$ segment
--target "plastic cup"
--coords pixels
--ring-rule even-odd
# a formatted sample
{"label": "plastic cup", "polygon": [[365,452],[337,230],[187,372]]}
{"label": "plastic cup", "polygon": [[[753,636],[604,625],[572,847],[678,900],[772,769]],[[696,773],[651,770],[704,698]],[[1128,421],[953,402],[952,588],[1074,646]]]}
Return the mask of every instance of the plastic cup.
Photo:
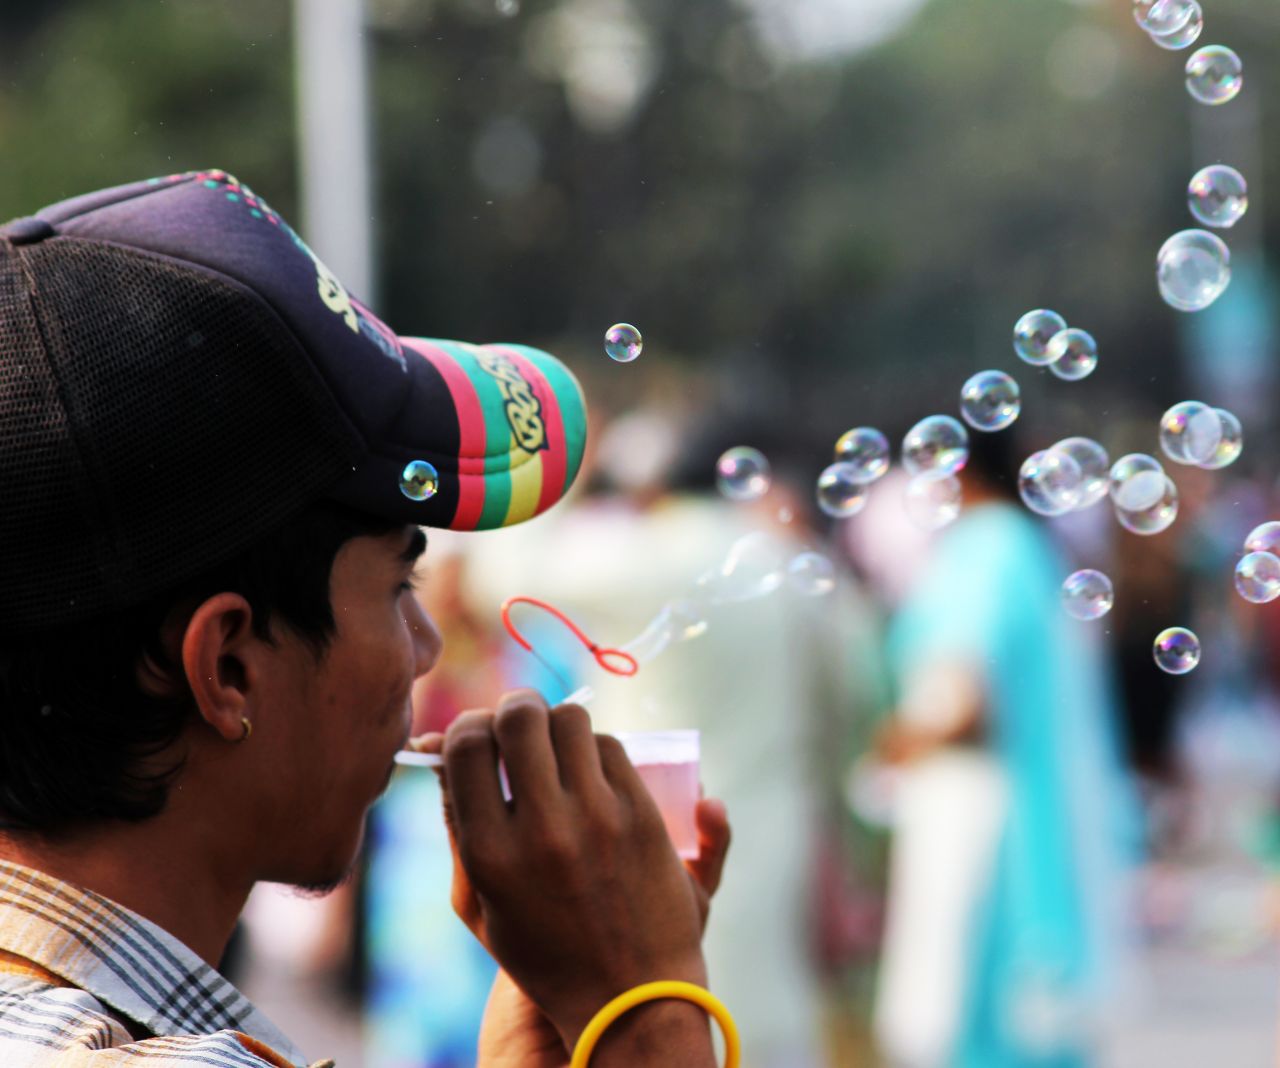
{"label": "plastic cup", "polygon": [[700,734],[696,729],[635,732],[619,732],[615,735],[622,744],[639,775],[657,804],[676,852],[682,859],[696,859],[699,854],[695,812],[700,790]]}

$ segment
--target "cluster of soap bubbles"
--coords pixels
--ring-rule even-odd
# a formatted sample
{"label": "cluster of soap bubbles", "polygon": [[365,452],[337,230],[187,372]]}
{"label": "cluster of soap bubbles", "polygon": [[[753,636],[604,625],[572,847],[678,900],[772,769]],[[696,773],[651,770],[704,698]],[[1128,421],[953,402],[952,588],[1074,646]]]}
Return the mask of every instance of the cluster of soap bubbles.
{"label": "cluster of soap bubbles", "polygon": [[[1210,306],[1226,289],[1231,277],[1229,248],[1219,237],[1203,229],[1187,229],[1174,234],[1163,244],[1157,256],[1157,285],[1163,299],[1178,311],[1195,312]],[[1192,177],[1187,192],[1189,210],[1202,227],[1231,228],[1244,214],[1248,206],[1247,183],[1235,168],[1219,164],[1203,168]],[[1194,101],[1216,107],[1236,98],[1243,85],[1243,64],[1233,49],[1212,44],[1195,50],[1185,65],[1185,85]],[[1158,46],[1173,50],[1185,48],[1200,38],[1204,23],[1203,12],[1197,0],[1134,0],[1134,19]]]}
{"label": "cluster of soap bubbles", "polygon": [[1020,497],[1028,508],[1039,515],[1055,517],[1093,506],[1107,495],[1109,458],[1105,449],[1097,442],[1085,437],[1071,437],[1029,456],[1020,468],[1018,485]]}
{"label": "cluster of soap bubbles", "polygon": [[1015,353],[1025,362],[1034,366],[1047,366],[1056,377],[1068,381],[1079,381],[1092,373],[1098,364],[1098,346],[1093,336],[1083,329],[1069,327],[1060,314],[1048,309],[1037,309],[1024,314],[1015,325],[1013,339]]}
{"label": "cluster of soap bubbles", "polygon": [[1263,524],[1254,529],[1245,540],[1243,554],[1236,567],[1234,579],[1237,591],[1247,601],[1257,604],[1268,603],[1280,596],[1280,522],[1271,521]]}

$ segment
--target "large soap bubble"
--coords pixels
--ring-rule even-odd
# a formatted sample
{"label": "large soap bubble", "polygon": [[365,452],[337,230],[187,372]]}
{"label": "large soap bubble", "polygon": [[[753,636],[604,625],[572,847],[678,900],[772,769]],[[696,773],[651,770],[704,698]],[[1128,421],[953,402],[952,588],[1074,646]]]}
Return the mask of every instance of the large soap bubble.
{"label": "large soap bubble", "polygon": [[1192,0],[1135,0],[1133,11],[1135,19],[1139,26],[1149,34],[1163,35],[1175,32],[1186,26],[1193,16],[1196,5]]}
{"label": "large soap bubble", "polygon": [[862,479],[862,473],[854,464],[837,461],[823,470],[816,483],[815,495],[818,506],[828,516],[839,519],[848,518],[862,511],[867,502],[867,484]]}
{"label": "large soap bubble", "polygon": [[1050,370],[1055,376],[1068,381],[1078,381],[1090,375],[1098,364],[1098,351],[1095,339],[1087,331],[1077,328],[1068,328],[1060,332],[1051,339],[1047,353],[1051,357]]}
{"label": "large soap bubble", "polygon": [[1230,228],[1244,216],[1248,206],[1248,193],[1246,180],[1235,168],[1224,165],[1212,165],[1202,169],[1195,174],[1188,185],[1188,207],[1194,217],[1203,225],[1218,228]]}
{"label": "large soap bubble", "polygon": [[1075,572],[1066,579],[1062,588],[1063,605],[1068,614],[1081,621],[1094,621],[1106,615],[1114,605],[1114,587],[1108,576],[1097,570],[1087,569]]}
{"label": "large soap bubble", "polygon": [[903,442],[903,463],[909,474],[914,476],[924,474],[953,475],[964,467],[969,458],[969,443],[967,431],[959,421],[947,415],[934,415],[921,420],[906,435]]}
{"label": "large soap bubble", "polygon": [[1180,50],[1188,47],[1200,38],[1204,25],[1204,19],[1202,7],[1196,0],[1190,0],[1191,13],[1186,23],[1181,27],[1173,31],[1161,33],[1153,32],[1149,34],[1153,43],[1166,50]]}
{"label": "large soap bubble", "polygon": [[851,465],[857,473],[851,477],[866,483],[875,482],[889,470],[890,447],[886,436],[877,429],[869,427],[856,427],[843,434],[835,443],[835,459]]}
{"label": "large soap bubble", "polygon": [[965,422],[978,431],[993,432],[1005,429],[1015,422],[1021,411],[1020,390],[1016,381],[1007,373],[997,370],[980,371],[968,379],[961,390],[960,409]]}
{"label": "large soap bubble", "polygon": [[1177,518],[1179,503],[1177,488],[1171,479],[1161,471],[1140,471],[1122,484],[1113,499],[1116,518],[1123,527],[1133,533],[1146,536],[1158,534],[1169,528]]}
{"label": "large soap bubble", "polygon": [[1247,601],[1257,604],[1269,603],[1280,596],[1280,558],[1267,550],[1247,553],[1239,562],[1235,570],[1234,580],[1237,591]]}
{"label": "large soap bubble", "polygon": [[1185,401],[1172,406],[1161,419],[1159,434],[1161,446],[1166,455],[1176,463],[1195,466],[1209,462],[1216,454],[1223,437],[1223,420],[1216,409],[1197,401]]}
{"label": "large soap bubble", "polygon": [[1169,305],[1180,311],[1194,312],[1208,307],[1226,290],[1231,278],[1229,249],[1219,237],[1205,230],[1189,229],[1174,234],[1162,245],[1157,257],[1157,278],[1160,294]]}
{"label": "large soap bubble", "polygon": [[1201,644],[1195,633],[1185,628],[1173,627],[1162,631],[1157,637],[1153,646],[1154,659],[1159,668],[1169,674],[1181,675],[1192,671],[1199,664],[1201,656]]}
{"label": "large soap bubble", "polygon": [[1238,94],[1243,84],[1242,63],[1238,55],[1231,49],[1221,45],[1210,45],[1199,49],[1189,57],[1185,69],[1186,86],[1191,96],[1200,103],[1213,106],[1220,105],[1230,101]]}
{"label": "large soap bubble", "polygon": [[1080,498],[1077,509],[1090,507],[1107,496],[1110,478],[1110,461],[1106,450],[1096,441],[1083,437],[1071,437],[1057,443],[1054,448],[1068,454],[1080,467],[1082,475]]}
{"label": "large soap bubble", "polygon": [[771,483],[771,467],[766,457],[758,450],[745,446],[730,448],[717,460],[716,473],[717,486],[722,494],[732,500],[747,501],[760,498],[769,490]]}
{"label": "large soap bubble", "polygon": [[1019,473],[1019,493],[1027,507],[1038,514],[1046,516],[1060,516],[1075,509],[1082,499],[1083,473],[1078,463],[1065,451],[1055,448],[1036,452],[1023,463]]}
{"label": "large soap bubble", "polygon": [[1046,309],[1038,309],[1025,313],[1015,324],[1013,335],[1014,352],[1026,363],[1036,366],[1043,366],[1051,363],[1053,358],[1048,354],[1048,346],[1051,339],[1067,327],[1066,321],[1056,312]]}
{"label": "large soap bubble", "polygon": [[1221,438],[1217,448],[1210,458],[1198,465],[1207,470],[1217,470],[1227,467],[1238,459],[1243,449],[1243,435],[1241,423],[1233,413],[1221,408],[1215,409],[1221,424]]}

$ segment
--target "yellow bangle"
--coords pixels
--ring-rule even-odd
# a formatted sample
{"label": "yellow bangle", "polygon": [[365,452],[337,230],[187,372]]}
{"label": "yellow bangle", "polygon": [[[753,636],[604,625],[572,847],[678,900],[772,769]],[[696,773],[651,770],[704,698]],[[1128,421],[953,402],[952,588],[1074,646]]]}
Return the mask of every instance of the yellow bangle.
{"label": "yellow bangle", "polygon": [[740,1057],[740,1041],[735,1022],[724,1004],[707,990],[694,984],[680,981],[659,981],[640,985],[616,997],[601,1009],[582,1032],[576,1044],[569,1068],[586,1068],[597,1043],[607,1028],[628,1011],[641,1004],[660,999],[683,999],[698,1005],[717,1021],[723,1033],[726,1051],[725,1068],[738,1068]]}

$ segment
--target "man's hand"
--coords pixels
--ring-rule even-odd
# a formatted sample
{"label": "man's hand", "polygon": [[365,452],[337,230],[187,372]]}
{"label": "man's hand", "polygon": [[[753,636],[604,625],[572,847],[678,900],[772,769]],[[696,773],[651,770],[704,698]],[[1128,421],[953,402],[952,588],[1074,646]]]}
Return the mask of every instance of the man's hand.
{"label": "man's hand", "polygon": [[[572,705],[550,710],[537,695],[526,691],[504,697],[497,712],[464,712],[445,735],[415,739],[415,750],[444,750],[447,813],[455,849],[454,908],[504,968],[491,998],[482,1045],[491,1054],[481,1062],[547,1068],[567,1062],[567,1051],[592,1015],[613,996],[641,983],[657,979],[684,979],[705,986],[706,978],[699,942],[711,895],[718,884],[729,840],[727,817],[719,802],[701,801],[698,811],[700,859],[682,866],[669,841],[656,807],[616,739],[594,736],[585,710]],[[560,1041],[558,1049],[518,995],[525,990]],[[683,1025],[689,1007],[666,1004],[651,1008]],[[514,801],[504,802],[496,766],[500,756],[507,770]],[[524,1059],[504,1060],[507,1048]],[[653,1036],[638,1035],[639,1044],[648,1044]]]}

